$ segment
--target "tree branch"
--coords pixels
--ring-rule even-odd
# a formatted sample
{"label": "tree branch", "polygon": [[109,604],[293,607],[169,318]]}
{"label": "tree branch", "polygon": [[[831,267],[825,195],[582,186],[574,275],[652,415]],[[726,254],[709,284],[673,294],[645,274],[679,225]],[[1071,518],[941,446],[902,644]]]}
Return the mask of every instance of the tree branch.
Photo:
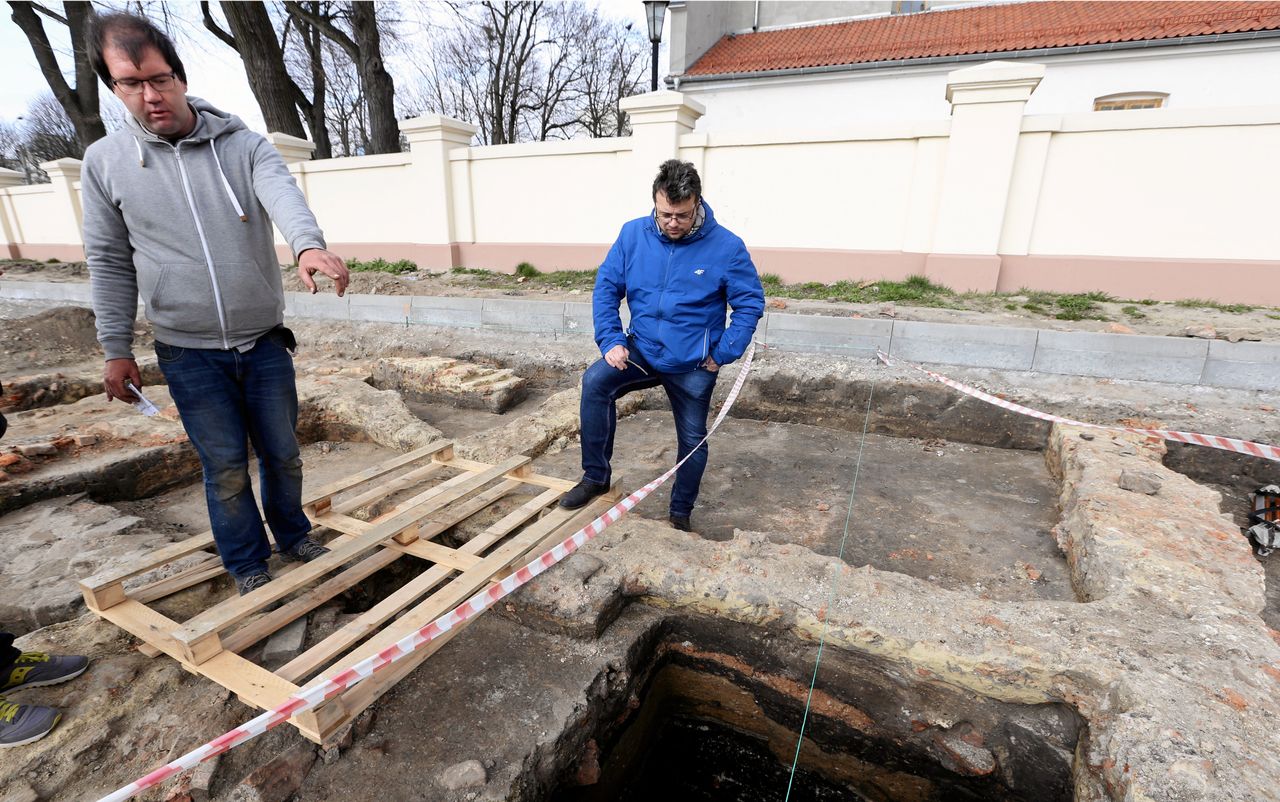
{"label": "tree branch", "polygon": [[218,26],[211,13],[210,3],[206,0],[202,0],[200,4],[203,20],[204,27],[213,33],[218,39],[238,53],[240,49],[234,36],[229,33]]}
{"label": "tree branch", "polygon": [[359,49],[354,41],[344,32],[335,26],[331,18],[312,13],[293,0],[283,3],[288,12],[302,21],[307,22],[341,47],[353,61],[359,59]]}
{"label": "tree branch", "polygon": [[55,12],[37,3],[34,2],[30,4],[35,11],[63,24],[68,25],[68,20],[64,17],[59,15]]}

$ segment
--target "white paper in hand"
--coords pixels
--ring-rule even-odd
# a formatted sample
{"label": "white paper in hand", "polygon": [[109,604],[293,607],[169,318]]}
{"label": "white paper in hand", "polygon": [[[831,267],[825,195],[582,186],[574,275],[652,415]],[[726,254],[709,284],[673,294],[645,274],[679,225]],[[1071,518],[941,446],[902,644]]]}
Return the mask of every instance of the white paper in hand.
{"label": "white paper in hand", "polygon": [[149,417],[157,414],[159,410],[141,391],[130,382],[126,381],[125,385],[139,400],[133,403],[133,406],[144,415]]}

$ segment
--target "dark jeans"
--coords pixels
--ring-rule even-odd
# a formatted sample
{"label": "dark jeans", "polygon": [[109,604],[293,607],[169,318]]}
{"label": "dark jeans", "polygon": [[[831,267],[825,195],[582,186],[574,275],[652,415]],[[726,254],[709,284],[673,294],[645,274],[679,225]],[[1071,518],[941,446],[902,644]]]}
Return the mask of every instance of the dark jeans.
{"label": "dark jeans", "polygon": [[[606,485],[612,480],[610,462],[613,454],[616,425],[616,399],[632,391],[662,385],[669,398],[675,420],[679,458],[683,459],[706,435],[708,414],[717,374],[702,368],[679,374],[659,373],[650,366],[637,349],[630,348],[630,361],[625,370],[619,371],[600,358],[583,375],[580,406],[583,479]],[[677,472],[671,493],[670,515],[686,517],[690,515],[697,498],[708,455],[708,445],[704,444]]]}
{"label": "dark jeans", "polygon": [[248,476],[248,441],[258,457],[263,511],[280,551],[288,550],[309,533],[311,525],[301,508],[302,466],[296,434],[298,407],[293,364],[288,350],[268,336],[249,351],[180,348],[156,342],[156,354],[185,429],[200,457],[212,532],[223,563],[233,576],[243,577],[264,571],[271,551]]}
{"label": "dark jeans", "polygon": [[0,632],[0,686],[8,679],[8,673],[21,653],[22,651],[12,645],[15,638],[13,634],[6,632]]}

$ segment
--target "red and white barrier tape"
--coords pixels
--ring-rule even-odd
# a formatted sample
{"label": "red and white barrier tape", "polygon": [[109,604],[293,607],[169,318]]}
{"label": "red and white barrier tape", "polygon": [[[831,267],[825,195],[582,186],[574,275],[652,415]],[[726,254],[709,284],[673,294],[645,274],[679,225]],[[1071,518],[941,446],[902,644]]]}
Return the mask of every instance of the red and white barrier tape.
{"label": "red and white barrier tape", "polygon": [[734,404],[751,369],[755,348],[754,344],[747,350],[734,385],[703,440],[683,459],[660,476],[624,498],[600,516],[565,540],[496,584],[478,593],[451,611],[378,653],[339,673],[292,695],[284,703],[102,798],[98,802],[122,802],[178,773],[186,770],[266,732],[297,714],[312,709],[322,702],[345,691],[425,645],[464,621],[477,615],[568,556],[623,516],[670,478],[714,433]]}
{"label": "red and white barrier tape", "polygon": [[[1176,442],[1198,445],[1280,461],[1280,446],[1206,434],[1159,429],[1102,425],[1078,421],[1043,412],[1005,400],[954,380],[910,362],[899,360],[904,364],[962,393],[996,406],[1038,419],[1080,427],[1129,432]],[[877,348],[877,355],[884,364],[892,366],[893,361]]]}

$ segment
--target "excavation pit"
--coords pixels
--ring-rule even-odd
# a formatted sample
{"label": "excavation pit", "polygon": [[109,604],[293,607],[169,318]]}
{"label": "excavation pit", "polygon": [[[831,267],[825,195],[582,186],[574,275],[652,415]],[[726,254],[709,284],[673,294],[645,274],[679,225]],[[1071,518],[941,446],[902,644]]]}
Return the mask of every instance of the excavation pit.
{"label": "excavation pit", "polygon": [[[985,700],[917,680],[874,661],[827,653],[809,712],[804,709],[815,648],[703,619],[674,621],[636,670],[645,687],[622,706],[624,713],[593,734],[583,758],[565,772],[546,802],[634,802],[662,798],[714,802],[793,799],[832,802],[917,802],[977,800],[1067,802],[1072,799],[1071,765],[1081,726],[1079,718],[1062,705],[1013,705]],[[802,721],[806,736],[796,754]]]}

